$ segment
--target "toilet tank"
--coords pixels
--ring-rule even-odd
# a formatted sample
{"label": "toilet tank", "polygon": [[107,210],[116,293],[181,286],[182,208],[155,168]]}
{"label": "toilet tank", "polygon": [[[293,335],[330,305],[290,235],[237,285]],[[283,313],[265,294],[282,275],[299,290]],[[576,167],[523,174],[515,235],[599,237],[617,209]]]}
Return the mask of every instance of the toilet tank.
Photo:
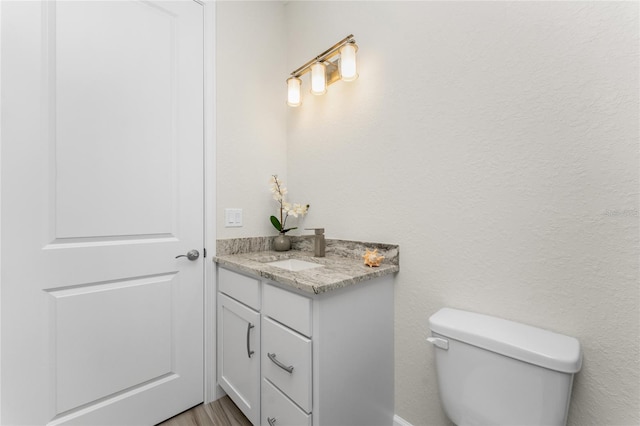
{"label": "toilet tank", "polygon": [[582,361],[580,345],[577,339],[534,327],[490,316],[448,308],[443,308],[429,318],[432,337],[428,340],[434,343],[437,377],[441,400],[447,416],[457,425],[565,425],[567,417],[574,374],[580,370]]}

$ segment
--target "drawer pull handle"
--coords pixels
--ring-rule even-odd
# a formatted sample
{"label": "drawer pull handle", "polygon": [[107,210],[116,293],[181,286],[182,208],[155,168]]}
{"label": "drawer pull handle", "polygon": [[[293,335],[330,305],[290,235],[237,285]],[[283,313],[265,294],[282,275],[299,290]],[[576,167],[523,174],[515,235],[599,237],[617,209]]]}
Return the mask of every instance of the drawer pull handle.
{"label": "drawer pull handle", "polygon": [[276,422],[276,418],[275,417],[273,418],[268,417],[267,420],[270,426],[274,426]]}
{"label": "drawer pull handle", "polygon": [[268,358],[279,367],[284,370],[291,374],[293,372],[294,368],[293,366],[286,366],[276,359],[276,354],[274,353],[268,353]]}
{"label": "drawer pull handle", "polygon": [[246,343],[248,358],[252,358],[251,357],[254,353],[254,351],[250,349],[250,331],[253,327],[254,329],[254,325],[250,323],[248,323],[246,338]]}

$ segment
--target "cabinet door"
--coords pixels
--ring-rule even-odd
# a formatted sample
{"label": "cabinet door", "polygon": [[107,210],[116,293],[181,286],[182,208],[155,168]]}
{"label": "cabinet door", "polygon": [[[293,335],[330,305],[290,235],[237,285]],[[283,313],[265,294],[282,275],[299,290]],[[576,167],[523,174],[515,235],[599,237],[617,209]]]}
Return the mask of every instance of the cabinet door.
{"label": "cabinet door", "polygon": [[218,293],[218,383],[251,422],[255,425],[259,423],[260,405],[259,391],[260,385],[260,314],[221,293]]}

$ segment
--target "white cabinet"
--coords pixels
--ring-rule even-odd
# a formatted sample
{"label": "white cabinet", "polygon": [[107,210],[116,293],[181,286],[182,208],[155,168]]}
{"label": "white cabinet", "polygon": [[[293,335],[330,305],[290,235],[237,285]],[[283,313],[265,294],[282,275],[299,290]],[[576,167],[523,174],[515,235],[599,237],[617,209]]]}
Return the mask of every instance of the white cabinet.
{"label": "white cabinet", "polygon": [[[259,312],[222,293],[218,293],[218,383],[253,424],[257,424],[259,421],[260,407],[260,331],[261,325]],[[228,277],[238,286],[246,284],[242,279],[249,278],[235,274]],[[253,292],[239,292],[245,296]],[[259,287],[255,287],[254,291],[259,291]],[[249,298],[250,302],[257,299]]]}
{"label": "white cabinet", "polygon": [[[316,295],[299,292],[273,282],[234,272],[219,266],[218,339],[219,383],[254,425],[272,426],[393,425],[394,398],[393,285],[391,276],[378,277],[366,282]],[[248,357],[248,344],[256,353]]]}

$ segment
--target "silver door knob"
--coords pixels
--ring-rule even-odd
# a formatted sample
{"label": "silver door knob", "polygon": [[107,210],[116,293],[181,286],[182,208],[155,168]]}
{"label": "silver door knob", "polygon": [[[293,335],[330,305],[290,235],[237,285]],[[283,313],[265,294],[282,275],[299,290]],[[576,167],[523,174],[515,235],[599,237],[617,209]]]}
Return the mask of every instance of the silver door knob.
{"label": "silver door knob", "polygon": [[185,255],[179,255],[175,257],[176,259],[182,257],[186,257],[189,259],[187,260],[193,261],[199,258],[199,254],[198,250],[193,249],[195,250],[191,250]]}

